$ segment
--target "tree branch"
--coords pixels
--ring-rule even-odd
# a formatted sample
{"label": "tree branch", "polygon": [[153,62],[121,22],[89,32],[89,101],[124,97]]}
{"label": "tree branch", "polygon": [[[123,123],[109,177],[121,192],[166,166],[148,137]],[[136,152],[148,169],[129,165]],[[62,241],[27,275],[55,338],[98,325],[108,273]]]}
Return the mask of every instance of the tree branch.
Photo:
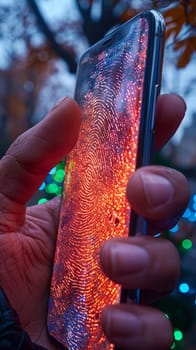
{"label": "tree branch", "polygon": [[70,72],[75,73],[77,65],[76,66],[75,58],[68,52],[59,45],[56,40],[53,33],[48,26],[37,5],[36,0],[27,0],[29,5],[31,8],[37,20],[38,24],[48,40],[48,41],[56,54],[60,57],[68,64]]}
{"label": "tree branch", "polygon": [[86,19],[90,17],[91,10],[92,6],[93,5],[89,3],[89,6],[85,8],[86,7],[81,6],[81,4],[80,0],[76,0],[76,3],[81,14],[84,19]]}
{"label": "tree branch", "polygon": [[91,46],[93,44],[97,41],[100,40],[111,27],[119,23],[119,19],[118,18],[114,13],[113,3],[112,0],[100,0],[102,12],[101,13],[101,17],[98,21],[94,21],[91,17],[91,10],[93,5],[93,1],[85,10],[81,5],[79,0],[76,1],[79,10],[83,19],[83,28],[84,32]]}

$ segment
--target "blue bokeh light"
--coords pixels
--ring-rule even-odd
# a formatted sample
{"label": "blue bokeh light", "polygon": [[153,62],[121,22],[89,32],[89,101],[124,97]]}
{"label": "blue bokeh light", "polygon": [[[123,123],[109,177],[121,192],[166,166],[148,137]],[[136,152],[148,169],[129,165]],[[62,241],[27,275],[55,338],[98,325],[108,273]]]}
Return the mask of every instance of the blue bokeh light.
{"label": "blue bokeh light", "polygon": [[179,289],[181,293],[185,294],[189,292],[190,291],[190,287],[189,287],[188,283],[182,283],[179,285]]}
{"label": "blue bokeh light", "polygon": [[174,233],[178,232],[179,228],[179,225],[177,224],[172,228],[171,227],[170,232]]}

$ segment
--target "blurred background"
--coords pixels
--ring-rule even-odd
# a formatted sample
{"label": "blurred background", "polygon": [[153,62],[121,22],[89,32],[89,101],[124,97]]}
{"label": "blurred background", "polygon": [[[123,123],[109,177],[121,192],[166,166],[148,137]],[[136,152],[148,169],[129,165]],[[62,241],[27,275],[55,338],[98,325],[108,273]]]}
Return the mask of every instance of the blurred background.
{"label": "blurred background", "polygon": [[[196,210],[196,0],[144,0],[57,0],[21,0],[17,2],[13,0],[0,0],[0,157],[3,156],[11,142],[21,133],[35,124],[44,117],[57,100],[65,95],[73,96],[77,62],[80,56],[87,48],[98,40],[111,28],[127,20],[143,10],[154,8],[160,10],[165,18],[167,27],[163,71],[162,93],[170,92],[182,95],[187,104],[186,117],[179,130],[173,138],[156,157],[156,162],[165,165],[169,165],[183,172],[189,179],[192,194],[190,202],[180,222],[166,234],[176,245],[182,258],[182,274],[178,285],[173,293],[159,302],[158,306],[166,313],[173,323],[175,340],[172,349],[181,350],[196,350]],[[62,161],[51,171],[32,201],[41,203],[61,193],[64,173]]]}

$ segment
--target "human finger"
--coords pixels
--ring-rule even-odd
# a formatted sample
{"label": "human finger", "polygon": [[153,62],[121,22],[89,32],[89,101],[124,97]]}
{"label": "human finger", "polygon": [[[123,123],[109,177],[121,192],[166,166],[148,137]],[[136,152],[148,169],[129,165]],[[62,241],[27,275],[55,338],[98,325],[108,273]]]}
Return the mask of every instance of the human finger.
{"label": "human finger", "polygon": [[155,123],[155,149],[158,150],[171,138],[176,131],[182,120],[184,116],[186,109],[186,105],[184,101],[180,96],[173,94],[166,94],[158,97],[157,103]]}
{"label": "human finger", "polygon": [[132,289],[141,288],[139,289],[156,292],[152,296],[167,294],[174,288],[179,278],[180,272],[180,260],[178,252],[172,243],[165,239],[159,238],[159,239],[149,236],[135,236],[137,237],[121,238],[117,238],[107,241],[103,246],[100,253],[100,259],[102,268],[106,275],[115,282],[121,285],[125,288]]}
{"label": "human finger", "polygon": [[145,350],[168,350],[170,347],[173,341],[172,327],[170,321],[166,318],[164,314],[157,310],[149,307],[134,305],[128,305],[122,304],[120,305],[114,305],[108,306],[103,310],[102,317],[102,323],[104,332],[111,343],[115,344],[117,348],[126,350],[143,350],[145,347]]}
{"label": "human finger", "polygon": [[57,104],[41,122],[18,137],[16,141],[11,145],[6,154],[0,161],[0,205],[1,211],[0,222],[4,221],[8,223],[17,221],[22,222],[24,214],[24,205],[32,196],[46,176],[49,170],[65,156],[75,144],[78,135],[80,124],[80,111],[76,102],[69,98],[65,98]]}
{"label": "human finger", "polygon": [[189,201],[190,193],[189,185],[184,175],[177,171],[163,166],[148,166],[137,169],[130,179],[127,188],[127,196],[133,210],[138,214],[146,218],[155,232],[169,228],[175,225],[184,211]]}

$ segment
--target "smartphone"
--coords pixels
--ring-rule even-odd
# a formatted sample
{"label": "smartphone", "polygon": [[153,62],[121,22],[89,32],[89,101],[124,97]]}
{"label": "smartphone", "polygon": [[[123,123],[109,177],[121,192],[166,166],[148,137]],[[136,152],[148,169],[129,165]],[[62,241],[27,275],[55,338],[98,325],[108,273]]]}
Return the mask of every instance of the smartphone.
{"label": "smartphone", "polygon": [[157,12],[153,10],[143,13],[123,24],[92,47],[81,57],[78,67],[75,97],[80,106],[82,113],[82,123],[78,140],[66,161],[64,186],[56,248],[49,300],[48,317],[48,328],[50,335],[70,350],[110,350],[115,348],[109,343],[103,333],[100,321],[100,315],[104,305],[120,302],[124,295],[119,286],[108,279],[101,270],[99,258],[100,248],[105,241],[112,237],[124,237],[145,229],[144,220],[131,213],[131,209],[125,195],[127,182],[129,178],[136,168],[150,163],[153,148],[154,120],[156,101],[160,86],[164,33],[164,22],[162,16]]}

